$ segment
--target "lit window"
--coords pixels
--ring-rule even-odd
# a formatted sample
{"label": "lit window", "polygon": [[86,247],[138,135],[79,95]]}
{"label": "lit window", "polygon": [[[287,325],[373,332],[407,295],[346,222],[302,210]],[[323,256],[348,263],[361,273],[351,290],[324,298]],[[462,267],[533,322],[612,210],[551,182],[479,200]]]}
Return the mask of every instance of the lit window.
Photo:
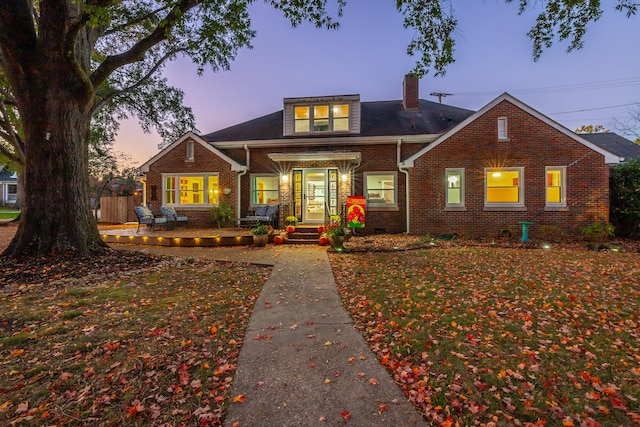
{"label": "lit window", "polygon": [[349,131],[349,106],[350,105],[346,104],[333,105],[333,131]]}
{"label": "lit window", "polygon": [[365,188],[365,192],[368,205],[372,207],[384,207],[397,206],[396,194],[397,190],[396,184],[397,180],[397,174],[394,172],[373,172],[364,174]]}
{"label": "lit window", "polygon": [[194,160],[194,142],[192,141],[187,141],[186,152],[186,160]]}
{"label": "lit window", "polygon": [[163,204],[170,205],[217,205],[219,201],[219,182],[217,174],[210,174],[206,175],[168,175],[164,177],[163,184]]}
{"label": "lit window", "polygon": [[301,132],[310,132],[310,107],[306,106],[296,106],[294,109],[295,131],[296,133]]}
{"label": "lit window", "polygon": [[252,192],[251,203],[252,205],[263,204],[279,204],[279,179],[277,175],[252,175],[251,183],[252,187],[251,192]]}
{"label": "lit window", "polygon": [[565,179],[566,167],[545,167],[546,175],[546,207],[566,207],[566,194]]}
{"label": "lit window", "polygon": [[499,116],[497,125],[498,135],[498,139],[501,140],[506,140],[508,139],[507,126],[507,117],[500,117]]}
{"label": "lit window", "polygon": [[465,202],[464,199],[464,169],[456,169],[448,168],[446,171],[446,207],[463,207]]}
{"label": "lit window", "polygon": [[490,207],[524,207],[524,181],[523,183],[524,172],[524,168],[507,168],[496,170],[497,169],[485,168],[485,206]]}
{"label": "lit window", "polygon": [[330,132],[334,132],[338,131],[343,132],[349,131],[349,104],[321,104],[312,106],[294,106],[294,131],[297,133]]}
{"label": "lit window", "polygon": [[314,106],[313,123],[314,123],[313,128],[314,132],[324,132],[329,131],[329,105],[320,105],[318,106]]}

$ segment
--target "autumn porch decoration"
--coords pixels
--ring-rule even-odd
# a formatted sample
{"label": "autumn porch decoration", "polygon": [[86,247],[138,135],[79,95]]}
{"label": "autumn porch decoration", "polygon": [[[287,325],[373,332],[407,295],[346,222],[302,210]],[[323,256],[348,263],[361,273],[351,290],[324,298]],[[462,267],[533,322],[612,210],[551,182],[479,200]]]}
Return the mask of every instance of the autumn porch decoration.
{"label": "autumn porch decoration", "polygon": [[253,236],[253,242],[255,246],[259,247],[263,247],[267,244],[269,236],[269,229],[263,224],[259,222],[251,229],[251,233]]}
{"label": "autumn porch decoration", "polygon": [[292,216],[287,216],[285,219],[286,228],[285,229],[288,234],[293,233],[295,230],[295,226],[297,225],[298,219],[296,216],[290,215]]}

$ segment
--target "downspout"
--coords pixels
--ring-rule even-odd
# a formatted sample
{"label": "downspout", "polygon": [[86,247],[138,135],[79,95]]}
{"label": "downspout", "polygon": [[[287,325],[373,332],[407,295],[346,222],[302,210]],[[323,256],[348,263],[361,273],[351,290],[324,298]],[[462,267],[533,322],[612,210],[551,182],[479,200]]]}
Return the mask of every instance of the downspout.
{"label": "downspout", "polygon": [[246,166],[244,166],[241,172],[237,176],[237,205],[236,210],[238,218],[240,218],[242,214],[241,213],[241,178],[248,172],[250,165],[250,152],[248,147],[245,143],[244,148],[246,152]]}
{"label": "downspout", "polygon": [[399,139],[397,145],[397,163],[399,171],[405,174],[405,201],[406,223],[406,229],[404,234],[409,234],[410,230],[410,202],[409,179],[409,172],[406,166],[403,165],[401,161],[401,146],[403,140]]}

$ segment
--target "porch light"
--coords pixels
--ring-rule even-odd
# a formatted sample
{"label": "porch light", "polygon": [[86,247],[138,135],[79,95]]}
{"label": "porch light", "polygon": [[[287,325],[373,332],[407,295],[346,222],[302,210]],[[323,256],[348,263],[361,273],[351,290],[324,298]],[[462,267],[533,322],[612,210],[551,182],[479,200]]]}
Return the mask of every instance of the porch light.
{"label": "porch light", "polygon": [[499,172],[495,172],[491,175],[494,177],[496,177],[496,178],[501,176],[501,173]]}
{"label": "porch light", "polygon": [[283,174],[282,177],[282,181],[284,182],[288,182],[288,174]]}
{"label": "porch light", "polygon": [[346,181],[348,177],[346,173],[343,173],[341,176],[341,180],[344,181]]}
{"label": "porch light", "polygon": [[231,193],[231,188],[227,187],[226,186],[223,190],[223,194],[227,195]]}

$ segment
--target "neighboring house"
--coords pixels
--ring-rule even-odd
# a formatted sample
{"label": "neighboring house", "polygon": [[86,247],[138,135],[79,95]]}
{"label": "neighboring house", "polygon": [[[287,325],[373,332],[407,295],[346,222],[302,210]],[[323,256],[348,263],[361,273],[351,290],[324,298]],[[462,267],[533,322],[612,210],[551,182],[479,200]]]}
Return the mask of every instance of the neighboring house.
{"label": "neighboring house", "polygon": [[13,172],[5,171],[0,171],[0,206],[4,207],[7,206],[14,206],[17,201],[17,189],[18,183],[17,174]]}
{"label": "neighboring house", "polygon": [[620,157],[622,162],[626,162],[640,157],[640,145],[633,142],[613,132],[602,132],[604,133],[581,134],[579,135],[603,149],[615,154]]}
{"label": "neighboring house", "polygon": [[520,221],[533,221],[532,234],[543,225],[559,227],[570,233],[577,233],[579,228],[597,221],[608,221],[608,164],[619,163],[619,157],[568,130],[508,94],[503,94],[477,112],[418,99],[418,79],[409,73],[403,83],[403,100],[361,103],[359,95],[294,98],[285,98],[283,110],[203,136],[187,133],[140,167],[146,175],[145,201],[157,212],[161,205],[172,205],[196,224],[210,226],[209,209],[223,201],[233,206],[239,219],[261,204],[277,203],[280,207],[280,225],[286,215],[295,215],[302,223],[319,224],[325,222],[328,215],[342,212],[348,195],[365,196],[367,201],[366,226],[362,233],[456,234],[475,237],[498,235],[501,230],[517,227]]}

